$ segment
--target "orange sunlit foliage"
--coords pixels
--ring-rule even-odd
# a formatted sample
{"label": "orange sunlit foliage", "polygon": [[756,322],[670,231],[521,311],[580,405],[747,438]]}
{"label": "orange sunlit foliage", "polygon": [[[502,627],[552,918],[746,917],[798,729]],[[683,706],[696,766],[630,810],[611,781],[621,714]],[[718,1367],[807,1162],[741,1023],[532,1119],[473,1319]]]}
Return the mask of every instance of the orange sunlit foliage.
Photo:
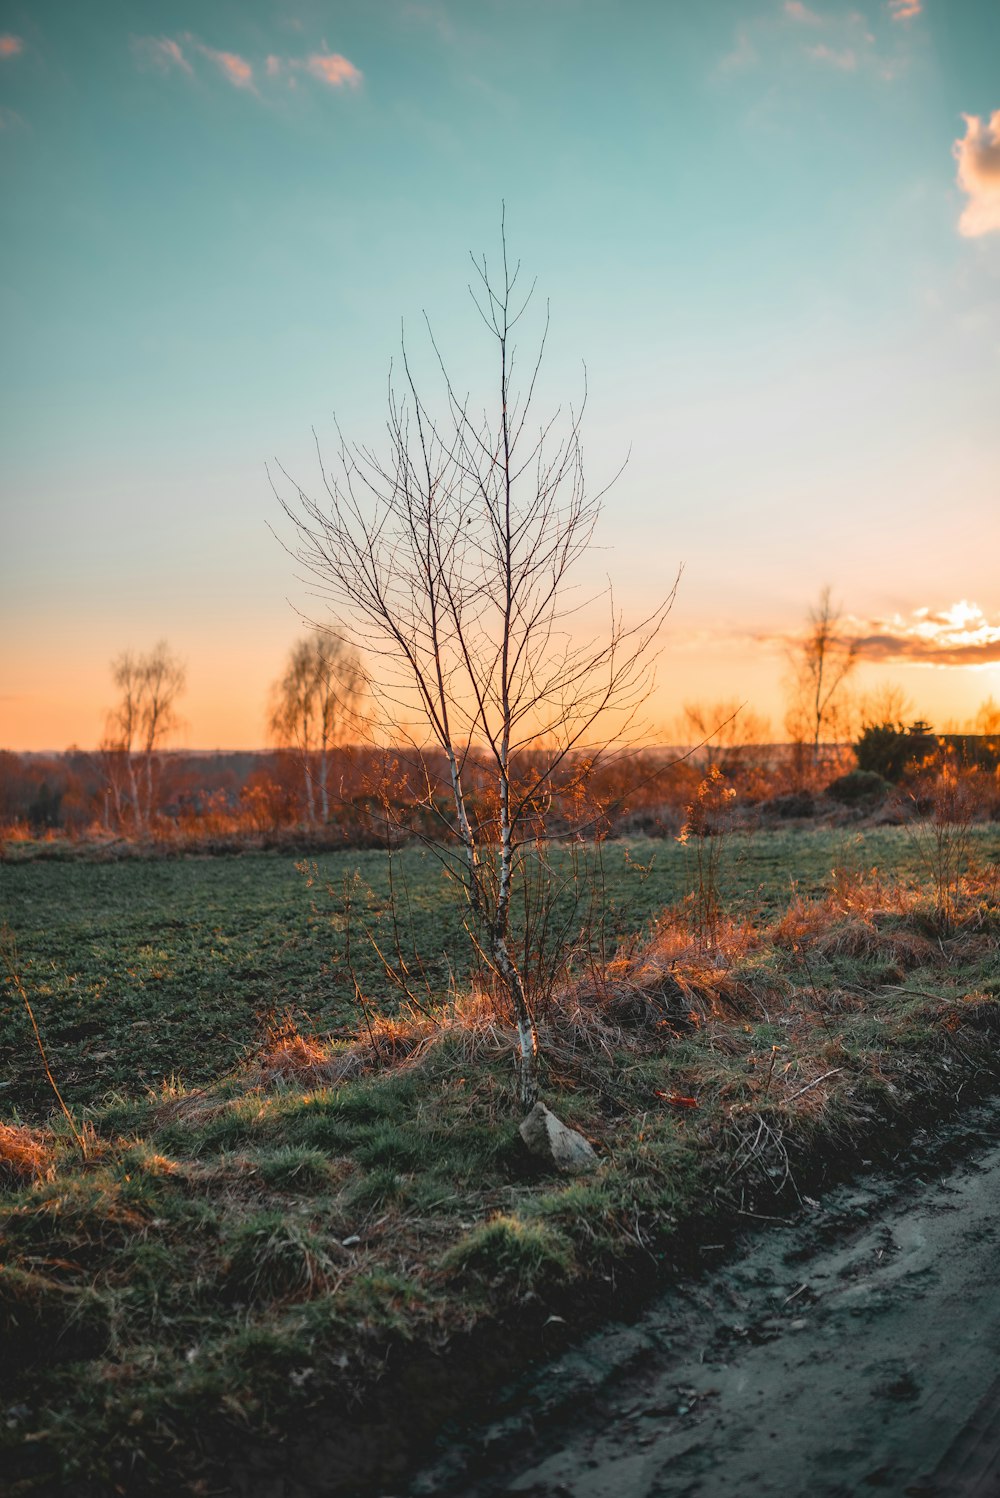
{"label": "orange sunlit foliage", "polygon": [[[296,751],[199,753],[160,752],[150,780],[155,792],[146,829],[130,823],[116,796],[116,778],[125,773],[114,751],[83,752],[74,748],[61,755],[0,753],[0,834],[5,838],[139,838],[173,847],[218,844],[336,847],[382,846],[415,836],[439,839],[451,792],[447,761],[439,751],[343,745],[327,751],[328,816],[317,824],[304,796],[310,762]],[[654,748],[605,758],[584,751],[560,759],[550,775],[552,749],[537,744],[520,752],[512,766],[511,795],[526,804],[526,835],[589,839],[627,835],[677,836],[701,802],[714,772],[724,779],[726,802],[738,820],[808,815],[820,801],[827,780],[817,774],[808,746],[740,745],[738,755],[725,743],[717,760],[703,751],[687,757]],[[1000,734],[928,735],[933,753],[911,769],[899,790],[908,813],[920,813],[928,799],[923,789],[947,757],[977,818],[996,814],[1000,808]],[[496,841],[499,827],[498,788],[488,764],[470,749],[462,773],[477,837],[486,846]],[[825,776],[854,767],[853,751],[844,746],[837,764]]]}

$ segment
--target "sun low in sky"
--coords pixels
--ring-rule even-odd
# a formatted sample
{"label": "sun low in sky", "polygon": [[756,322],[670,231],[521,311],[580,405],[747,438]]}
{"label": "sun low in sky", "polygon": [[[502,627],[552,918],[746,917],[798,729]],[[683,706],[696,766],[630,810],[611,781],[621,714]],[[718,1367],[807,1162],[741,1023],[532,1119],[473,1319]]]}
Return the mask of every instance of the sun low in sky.
{"label": "sun low in sky", "polygon": [[322,485],[311,430],[332,450],[336,430],[376,447],[384,438],[387,375],[404,333],[429,404],[441,398],[425,311],[457,388],[489,387],[491,350],[468,296],[469,252],[496,254],[503,201],[509,243],[552,316],[540,404],[575,406],[587,381],[585,448],[589,482],[599,487],[629,459],[608,495],[589,574],[637,609],[650,605],[685,565],[650,708],[666,734],[685,701],[742,700],[781,729],[788,644],[827,585],[861,651],[860,691],[891,681],[935,724],[969,717],[1000,688],[1000,12],[997,0],[714,0],[710,6],[671,0],[549,0],[139,1],[129,6],[7,0],[0,9],[2,504],[0,544],[0,747],[37,750],[97,744],[111,700],[110,659],[165,639],[188,666],[185,740],[193,747],[255,747],[264,743],[268,687],[315,602],[287,554],[265,466],[277,458],[312,493]]}

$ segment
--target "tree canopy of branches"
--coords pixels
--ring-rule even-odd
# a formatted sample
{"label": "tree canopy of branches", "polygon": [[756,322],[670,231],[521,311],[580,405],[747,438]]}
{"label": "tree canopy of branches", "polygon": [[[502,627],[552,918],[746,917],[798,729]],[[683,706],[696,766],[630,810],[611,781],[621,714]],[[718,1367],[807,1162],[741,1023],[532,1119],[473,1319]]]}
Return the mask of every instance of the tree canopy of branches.
{"label": "tree canopy of branches", "polygon": [[858,663],[858,642],[844,635],[842,610],[832,600],[830,587],[823,587],[817,605],[809,610],[807,627],[792,652],[791,702],[785,725],[794,741],[811,745],[814,766],[819,764],[821,743],[844,729],[843,717],[845,684]]}
{"label": "tree canopy of branches", "polygon": [[[538,1039],[531,995],[510,947],[511,907],[548,790],[576,752],[621,741],[651,688],[657,638],[678,582],[646,617],[628,626],[608,595],[575,592],[577,569],[592,541],[603,495],[588,493],[584,476],[580,410],[536,418],[534,400],[548,329],[547,309],[520,387],[514,333],[532,302],[532,291],[519,290],[520,266],[510,264],[502,229],[500,265],[477,259],[471,294],[492,346],[493,365],[484,406],[459,393],[430,333],[443,388],[438,415],[421,395],[404,342],[400,379],[390,373],[385,453],[339,439],[338,471],[323,471],[324,498],[314,500],[281,468],[291,494],[276,493],[296,531],[292,552],[334,614],[338,633],[365,655],[384,734],[415,751],[434,746],[447,762],[448,800],[434,807],[443,827],[440,849],[467,901],[469,933],[508,998],[518,1033],[522,1100],[536,1097]],[[590,637],[592,607],[603,597],[609,617],[600,637]],[[529,776],[520,776],[518,763],[538,747]]]}
{"label": "tree canopy of branches", "polygon": [[185,687],[185,668],[171,653],[165,640],[144,655],[126,651],[111,663],[112,678],[120,693],[118,703],[109,713],[106,736],[100,748],[117,826],[133,826],[141,832],[148,831],[155,804],[155,756],[179,725],[175,704]]}
{"label": "tree canopy of branches", "polygon": [[749,760],[751,748],[764,745],[769,741],[771,729],[769,720],[735,698],[711,703],[685,702],[678,728],[681,743],[698,745],[696,761],[708,766],[715,764],[725,773],[730,773]]}
{"label": "tree canopy of branches", "polygon": [[297,641],[290,650],[283,675],[274,683],[269,721],[270,733],[279,746],[292,751],[299,761],[302,773],[303,805],[307,823],[313,827],[319,819],[325,824],[330,818],[332,750],[347,741],[361,726],[360,713],[364,690],[364,673],[358,655],[329,630],[318,629]]}

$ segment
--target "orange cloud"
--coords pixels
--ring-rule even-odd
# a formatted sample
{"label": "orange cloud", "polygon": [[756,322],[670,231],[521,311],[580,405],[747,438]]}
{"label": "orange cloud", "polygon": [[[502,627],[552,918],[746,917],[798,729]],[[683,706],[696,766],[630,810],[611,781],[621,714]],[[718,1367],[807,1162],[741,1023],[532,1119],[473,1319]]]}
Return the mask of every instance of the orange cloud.
{"label": "orange cloud", "polygon": [[925,608],[916,609],[908,620],[898,615],[888,620],[876,620],[861,628],[856,637],[859,654],[868,659],[906,661],[940,665],[980,666],[1000,662],[1000,617],[992,622],[977,604],[962,600],[947,609],[936,611]]}
{"label": "orange cloud", "polygon": [[894,21],[908,20],[922,13],[922,0],[888,0],[889,9],[891,17]]}
{"label": "orange cloud", "polygon": [[993,232],[1000,232],[1000,110],[996,110],[986,123],[977,116],[964,115],[967,135],[953,144],[953,153],[958,163],[958,183],[969,199],[959,221],[959,232],[966,237],[977,237]]}
{"label": "orange cloud", "polygon": [[348,86],[358,87],[362,80],[362,74],[348,59],[337,53],[322,53],[309,56],[305,65],[311,74],[331,86],[336,87]]}
{"label": "orange cloud", "polygon": [[7,58],[19,55],[24,49],[24,44],[22,39],[11,34],[1,34],[0,39],[0,58]]}
{"label": "orange cloud", "polygon": [[253,70],[251,64],[239,55],[234,53],[214,50],[202,44],[198,44],[198,50],[218,67],[223,74],[234,86],[244,88],[253,88]]}
{"label": "orange cloud", "polygon": [[171,38],[133,37],[132,48],[141,65],[151,66],[162,72],[166,72],[176,66],[188,74],[192,74],[192,69],[179,44]]}
{"label": "orange cloud", "polygon": [[[862,661],[907,663],[947,666],[985,666],[1000,663],[1000,612],[991,619],[977,603],[962,600],[946,608],[937,610],[921,607],[904,616],[899,614],[886,618],[863,619],[848,615],[840,621],[843,638],[853,644]],[[801,643],[802,633],[759,632],[751,636],[755,643],[770,650],[783,652]],[[693,639],[695,644],[720,643],[729,650],[735,650],[741,631],[711,631],[702,639]]]}
{"label": "orange cloud", "polygon": [[279,75],[282,70],[282,64],[281,60],[278,56],[271,54],[266,59],[266,72],[269,77],[273,77]]}

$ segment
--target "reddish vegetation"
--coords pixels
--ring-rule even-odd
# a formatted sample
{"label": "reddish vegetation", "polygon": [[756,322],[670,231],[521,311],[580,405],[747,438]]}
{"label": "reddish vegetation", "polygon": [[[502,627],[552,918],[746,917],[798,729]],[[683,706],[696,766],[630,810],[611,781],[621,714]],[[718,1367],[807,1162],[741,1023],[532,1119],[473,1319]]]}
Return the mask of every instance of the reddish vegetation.
{"label": "reddish vegetation", "polygon": [[[133,825],[110,790],[121,769],[114,750],[91,754],[73,748],[60,756],[0,752],[0,841],[48,838],[141,840],[168,848],[243,843],[259,846],[307,841],[311,846],[378,846],[412,835],[441,838],[440,810],[450,794],[442,757],[399,749],[343,747],[330,751],[330,781],[336,786],[327,823],[311,827],[304,803],[302,756],[291,751],[200,754],[160,753],[154,761],[154,810],[147,833]],[[694,825],[710,775],[725,791],[712,799],[737,821],[756,816],[780,821],[856,804],[838,790],[855,764],[854,753],[848,746],[829,749],[817,766],[808,745],[747,746],[685,754],[665,748],[601,757],[580,753],[563,763],[548,794],[546,750],[524,752],[517,766],[517,786],[528,798],[538,832],[599,836],[627,834],[676,835],[686,826],[699,836],[717,829]],[[953,767],[947,786],[972,820],[1000,816],[1000,770],[982,751],[984,740],[965,737],[958,741],[933,740],[936,750],[909,768],[890,805],[892,819],[927,811],[941,789],[943,766]],[[496,795],[484,767],[479,773],[473,753],[466,767],[469,801],[489,839]],[[534,784],[541,788],[535,805],[531,805]]]}

